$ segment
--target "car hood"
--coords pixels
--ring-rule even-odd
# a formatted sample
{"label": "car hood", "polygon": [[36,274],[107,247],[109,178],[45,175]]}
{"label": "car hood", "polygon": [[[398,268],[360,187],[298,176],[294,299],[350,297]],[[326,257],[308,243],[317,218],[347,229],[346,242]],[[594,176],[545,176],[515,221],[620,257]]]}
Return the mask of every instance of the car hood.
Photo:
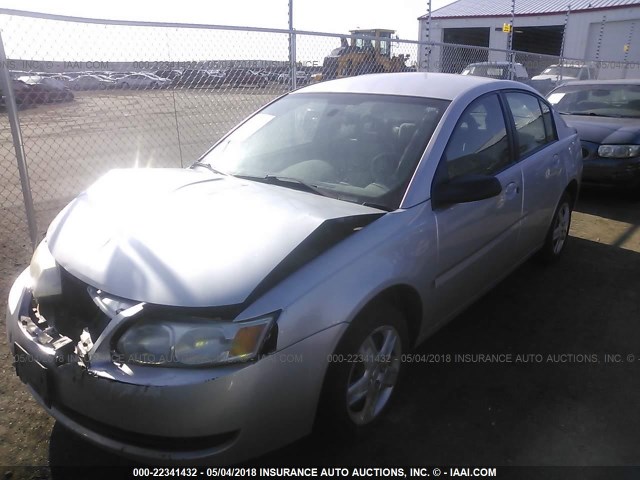
{"label": "car hood", "polygon": [[564,81],[576,80],[577,78],[569,75],[565,75],[559,76],[561,75],[547,74],[541,74],[535,76],[530,79],[535,80],[551,80],[555,82]]}
{"label": "car hood", "polygon": [[177,169],[112,170],[73,201],[52,222],[47,234],[49,249],[58,263],[72,275],[107,293],[133,300],[163,305],[198,307],[239,305],[257,297],[279,281],[313,258],[384,214],[381,210],[300,191],[201,171]]}
{"label": "car hood", "polygon": [[562,116],[568,125],[574,127],[578,132],[580,139],[586,141],[601,144],[635,144],[640,143],[640,118],[622,118],[606,117],[571,115],[563,114]]}

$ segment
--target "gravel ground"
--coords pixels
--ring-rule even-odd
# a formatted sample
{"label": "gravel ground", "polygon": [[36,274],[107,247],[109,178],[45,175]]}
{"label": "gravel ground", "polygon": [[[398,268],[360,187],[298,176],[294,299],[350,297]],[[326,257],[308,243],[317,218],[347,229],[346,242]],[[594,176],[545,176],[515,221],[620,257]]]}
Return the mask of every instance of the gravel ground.
{"label": "gravel ground", "polygon": [[[429,361],[409,365],[394,408],[374,429],[356,439],[311,436],[250,463],[256,465],[328,464],[336,465],[462,464],[473,465],[640,465],[640,448],[637,439],[640,423],[636,405],[640,404],[640,361],[626,361],[629,355],[640,356],[640,203],[605,192],[585,191],[576,209],[567,254],[559,264],[545,269],[529,261],[468,310],[418,348],[416,354],[434,354]],[[15,466],[80,465],[127,465],[128,461],[87,444],[58,426],[41,410],[14,374],[4,333],[0,337],[0,477],[13,467],[11,478],[19,478]],[[3,310],[11,282],[28,263],[30,248],[19,200],[13,205],[5,199],[2,203],[2,223],[0,231],[0,300]],[[41,182],[53,177],[53,184],[82,186],[100,171],[100,167],[84,172],[69,156],[64,169],[43,170]],[[38,220],[42,230],[63,203],[65,188],[47,190],[36,181]],[[465,361],[456,354],[542,355],[543,360],[495,363]],[[185,108],[184,117],[196,122],[213,138],[237,120],[229,118],[217,124]],[[30,111],[24,117],[33,136],[44,116],[61,115],[73,105],[58,105],[47,109]],[[99,102],[122,106],[135,100],[135,93],[121,92]],[[268,97],[243,91],[235,98],[253,109]],[[89,128],[82,138],[71,139],[68,148],[96,140],[98,134]],[[46,163],[46,148],[38,159],[33,141],[29,160],[34,164]],[[204,143],[191,139],[191,155],[206,148]],[[29,478],[46,478],[49,470],[29,470]],[[144,137],[145,111],[133,136]],[[622,363],[605,361],[605,354],[622,354]],[[119,113],[106,123],[116,129]],[[81,172],[70,182],[63,181],[72,172]],[[78,105],[97,100],[80,96]],[[171,155],[161,155],[157,164],[168,162]],[[577,354],[597,361],[577,361]],[[4,331],[4,316],[0,317],[0,329]],[[120,143],[114,136],[108,145]],[[124,101],[112,103],[119,94]],[[170,92],[152,92],[163,97]]]}

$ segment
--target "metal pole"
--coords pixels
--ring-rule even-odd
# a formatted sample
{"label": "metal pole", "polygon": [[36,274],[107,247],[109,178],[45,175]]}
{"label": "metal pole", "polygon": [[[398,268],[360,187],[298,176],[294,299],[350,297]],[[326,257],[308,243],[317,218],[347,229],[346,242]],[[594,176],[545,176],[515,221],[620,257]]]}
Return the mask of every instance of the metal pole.
{"label": "metal pole", "polygon": [[621,78],[627,78],[628,66],[628,62],[629,52],[632,47],[633,49],[633,44],[632,44],[634,32],[635,22],[632,22],[630,26],[627,42],[624,49],[625,52],[624,57],[624,72]]}
{"label": "metal pole", "polygon": [[13,143],[20,177],[24,203],[31,244],[34,251],[38,241],[38,230],[36,221],[32,195],[26,159],[20,126],[18,111],[11,78],[9,72],[9,67],[2,37],[0,32],[0,87],[4,93],[7,113],[12,135]]}
{"label": "metal pole", "polygon": [[290,71],[290,81],[291,89],[294,90],[297,88],[296,67],[296,40],[294,31],[293,26],[293,0],[289,0],[288,7],[289,5],[289,12],[288,16],[289,20],[289,49]]}
{"label": "metal pole", "polygon": [[507,49],[509,52],[509,79],[512,80],[515,78],[515,68],[514,64],[515,56],[513,50],[514,21],[515,15],[515,0],[512,0],[511,11],[510,27],[508,39],[508,45]]}
{"label": "metal pole", "polygon": [[564,51],[568,24],[571,8],[571,3],[567,7],[567,12],[566,12],[562,38],[560,52],[560,65],[559,80],[561,81],[563,77],[564,57]]}
{"label": "metal pole", "polygon": [[432,4],[431,0],[428,0],[428,9],[427,20],[426,31],[427,29],[426,36],[427,44],[426,49],[427,47],[426,58],[426,71],[428,72],[430,69],[430,60],[431,48],[430,39],[431,41],[430,34],[431,24],[432,8]]}
{"label": "metal pole", "polygon": [[[606,15],[603,15],[600,26],[598,40],[596,50],[595,60],[599,62],[600,58],[600,54],[601,48],[606,22]],[[599,65],[598,68],[599,70]]]}

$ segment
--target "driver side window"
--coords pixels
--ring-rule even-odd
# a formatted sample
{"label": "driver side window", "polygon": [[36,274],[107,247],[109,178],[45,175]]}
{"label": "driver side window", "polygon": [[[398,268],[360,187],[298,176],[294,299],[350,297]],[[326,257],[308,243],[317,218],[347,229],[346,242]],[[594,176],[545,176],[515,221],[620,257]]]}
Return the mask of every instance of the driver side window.
{"label": "driver side window", "polygon": [[511,157],[504,118],[499,99],[494,93],[482,97],[474,101],[462,114],[451,136],[444,154],[443,160],[447,166],[443,173],[450,180],[460,176],[470,174],[493,175],[511,163]]}

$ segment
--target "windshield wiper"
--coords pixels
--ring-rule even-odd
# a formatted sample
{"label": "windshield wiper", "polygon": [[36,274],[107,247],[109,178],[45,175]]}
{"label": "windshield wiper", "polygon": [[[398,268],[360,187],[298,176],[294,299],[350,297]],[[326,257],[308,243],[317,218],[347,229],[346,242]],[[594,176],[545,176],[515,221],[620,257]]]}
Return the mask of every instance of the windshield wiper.
{"label": "windshield wiper", "polygon": [[607,117],[614,118],[622,118],[622,116],[620,115],[615,115],[603,114],[592,112],[559,112],[559,113],[564,115],[585,116]]}
{"label": "windshield wiper", "polygon": [[261,176],[241,175],[233,175],[238,178],[256,181],[264,183],[286,187],[292,187],[302,191],[304,191],[322,196],[329,196],[324,193],[316,186],[305,182],[297,178],[272,175]]}
{"label": "windshield wiper", "polygon": [[394,210],[386,205],[374,203],[368,202],[362,202],[361,205],[386,211],[389,212]]}
{"label": "windshield wiper", "polygon": [[222,175],[228,175],[223,172],[217,170],[209,164],[204,162],[198,161],[196,161],[196,162],[192,164],[190,168],[197,166],[203,167],[209,170],[214,173]]}

